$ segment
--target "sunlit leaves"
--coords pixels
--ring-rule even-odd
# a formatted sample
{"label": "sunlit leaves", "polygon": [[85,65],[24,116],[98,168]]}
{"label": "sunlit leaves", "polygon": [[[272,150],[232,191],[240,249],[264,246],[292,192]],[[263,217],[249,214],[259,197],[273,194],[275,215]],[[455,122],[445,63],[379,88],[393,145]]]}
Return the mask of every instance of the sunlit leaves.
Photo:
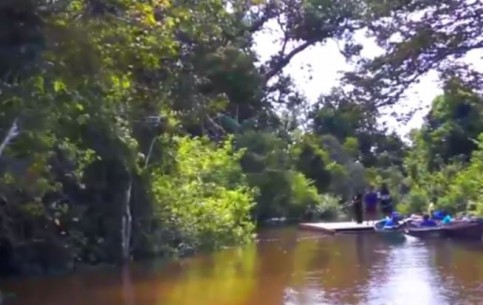
{"label": "sunlit leaves", "polygon": [[53,88],[56,93],[62,91],[66,89],[65,84],[60,80],[55,80],[53,84]]}
{"label": "sunlit leaves", "polygon": [[160,221],[168,226],[172,226],[172,230],[178,231],[193,248],[201,246],[205,248],[219,248],[223,246],[248,241],[253,227],[249,218],[249,213],[253,205],[253,198],[254,190],[246,186],[238,161],[241,153],[233,151],[230,141],[226,141],[222,147],[216,147],[205,139],[190,139],[185,137],[176,139],[175,150],[175,159],[176,167],[171,173],[163,173],[158,171],[152,172],[153,189],[157,203],[156,210]]}
{"label": "sunlit leaves", "polygon": [[480,204],[482,198],[480,191],[483,185],[483,181],[478,173],[481,169],[481,134],[483,130],[482,119],[481,97],[466,86],[458,79],[453,79],[446,83],[444,94],[434,99],[430,112],[426,117],[422,128],[412,134],[413,144],[405,161],[405,167],[408,175],[411,192],[405,200],[408,204],[406,208],[412,211],[421,209],[421,198],[437,201],[437,205],[453,213],[465,211],[470,205]]}

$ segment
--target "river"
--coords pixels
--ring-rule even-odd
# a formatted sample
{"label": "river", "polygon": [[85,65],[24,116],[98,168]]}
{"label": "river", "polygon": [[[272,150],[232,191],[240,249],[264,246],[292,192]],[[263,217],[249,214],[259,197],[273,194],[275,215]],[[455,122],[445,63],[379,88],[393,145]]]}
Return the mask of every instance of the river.
{"label": "river", "polygon": [[415,238],[391,238],[375,234],[325,236],[315,233],[298,231],[292,228],[264,230],[259,235],[259,241],[251,245],[169,262],[138,263],[122,270],[112,268],[94,269],[67,276],[18,280],[0,281],[0,288],[18,295],[4,304],[16,305],[324,305],[398,305],[416,304],[421,305],[462,305],[483,304],[483,245],[479,243],[458,243],[447,240],[422,241]]}

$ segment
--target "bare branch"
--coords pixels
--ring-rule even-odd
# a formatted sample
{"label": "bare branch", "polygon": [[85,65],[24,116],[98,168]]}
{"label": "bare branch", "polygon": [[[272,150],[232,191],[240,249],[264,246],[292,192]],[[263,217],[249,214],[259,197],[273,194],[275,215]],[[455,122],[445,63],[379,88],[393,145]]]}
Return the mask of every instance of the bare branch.
{"label": "bare branch", "polygon": [[16,118],[13,122],[4,139],[0,145],[0,158],[2,155],[4,150],[7,146],[13,139],[19,135],[18,120],[18,118]]}

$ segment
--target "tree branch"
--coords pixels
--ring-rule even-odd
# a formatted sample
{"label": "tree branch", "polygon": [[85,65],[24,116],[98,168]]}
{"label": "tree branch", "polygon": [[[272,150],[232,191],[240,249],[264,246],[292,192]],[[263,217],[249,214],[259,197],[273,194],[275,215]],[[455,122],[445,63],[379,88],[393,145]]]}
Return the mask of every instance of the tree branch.
{"label": "tree branch", "polygon": [[278,12],[277,8],[278,8],[276,1],[272,1],[268,3],[267,4],[262,11],[262,16],[247,28],[243,31],[247,31],[251,34],[252,34],[262,29],[266,22],[267,22],[271,19],[277,16]]}
{"label": "tree branch", "polygon": [[17,121],[18,123],[18,118],[16,118],[13,122],[4,139],[0,145],[0,157],[2,156],[3,152],[6,147],[13,139],[19,135],[19,131]]}
{"label": "tree branch", "polygon": [[311,41],[307,41],[295,48],[286,55],[282,57],[277,60],[276,61],[268,72],[264,75],[265,80],[265,84],[274,76],[282,70],[292,59],[295,56],[299,53],[306,49],[310,46],[317,42],[317,40],[309,40]]}

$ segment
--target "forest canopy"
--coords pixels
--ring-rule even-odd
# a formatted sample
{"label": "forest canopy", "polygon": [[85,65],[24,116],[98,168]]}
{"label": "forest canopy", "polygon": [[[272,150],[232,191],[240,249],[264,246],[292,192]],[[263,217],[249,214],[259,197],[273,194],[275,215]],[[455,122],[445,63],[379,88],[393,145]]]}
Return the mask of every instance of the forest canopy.
{"label": "forest canopy", "polygon": [[[0,273],[39,273],[70,269],[77,263],[119,262],[156,256],[182,255],[249,242],[256,227],[271,219],[309,220],[341,218],[349,198],[371,185],[388,184],[400,212],[421,212],[430,200],[452,212],[483,213],[482,184],[483,116],[480,74],[456,59],[483,47],[480,38],[483,5],[479,1],[431,0],[380,1],[274,0],[249,1],[233,0],[77,0],[65,1],[35,0],[4,0],[0,7]],[[310,104],[284,67],[310,46],[323,44],[332,39],[343,44],[343,54],[358,64],[331,93],[322,95],[315,103]],[[428,71],[439,70],[444,94],[436,97],[422,127],[412,132],[410,144],[378,122],[382,107],[399,103],[405,89]],[[254,36],[275,20],[283,32],[281,48],[265,63],[254,50]],[[385,54],[371,59],[360,57],[361,47],[353,37],[362,30],[374,38],[383,49]]]}

